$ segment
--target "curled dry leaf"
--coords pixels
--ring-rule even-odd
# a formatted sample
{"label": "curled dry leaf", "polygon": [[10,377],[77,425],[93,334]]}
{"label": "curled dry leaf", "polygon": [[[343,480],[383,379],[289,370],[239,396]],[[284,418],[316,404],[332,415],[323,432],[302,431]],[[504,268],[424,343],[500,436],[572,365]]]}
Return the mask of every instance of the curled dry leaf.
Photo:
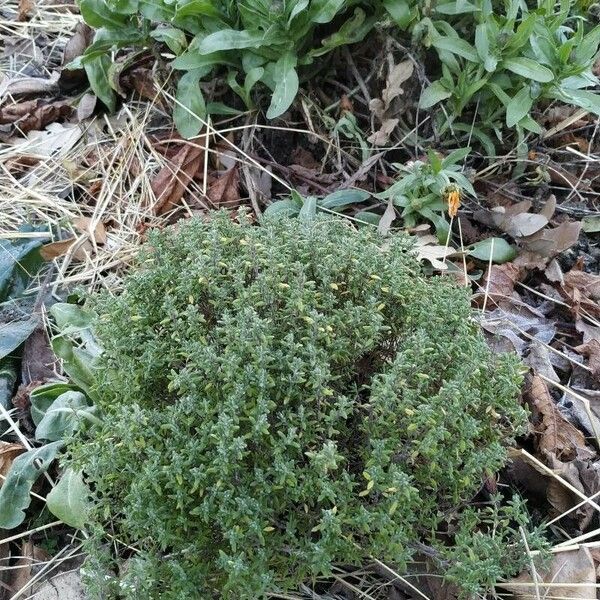
{"label": "curled dry leaf", "polygon": [[94,222],[90,217],[79,217],[73,221],[73,226],[82,233],[91,233],[96,243],[103,245],[107,240],[107,236],[105,227],[103,223],[97,220],[92,231],[92,226]]}
{"label": "curled dry leaf", "polygon": [[153,180],[151,186],[156,198],[154,209],[155,215],[160,216],[178,207],[186,191],[201,167],[204,156],[204,148],[197,144],[186,144],[182,145],[171,161],[162,168]]}
{"label": "curled dry leaf", "polygon": [[16,443],[9,443],[4,441],[0,441],[0,488],[15,458],[27,450],[23,445]]}
{"label": "curled dry leaf", "polygon": [[391,228],[393,222],[396,218],[397,215],[391,198],[388,203],[385,211],[379,222],[377,229],[379,234],[384,236],[388,234]]}
{"label": "curled dry leaf", "polygon": [[545,229],[521,242],[526,250],[547,258],[551,258],[573,246],[578,240],[582,225],[581,222],[564,222],[557,227],[550,229]]}
{"label": "curled dry leaf", "polygon": [[28,20],[32,12],[35,7],[35,3],[34,0],[19,0],[17,20],[21,22]]}
{"label": "curled dry leaf", "polygon": [[564,283],[560,289],[562,295],[571,305],[572,312],[578,317],[583,309],[587,314],[593,318],[600,318],[600,275],[596,275],[582,271],[578,269],[573,269],[564,275]]}
{"label": "curled dry leaf", "polygon": [[70,100],[64,100],[49,102],[37,99],[5,106],[0,111],[0,124],[9,124],[13,125],[14,129],[22,133],[27,133],[36,130],[43,130],[47,125],[60,119],[69,117],[73,111]]}
{"label": "curled dry leaf", "polygon": [[430,235],[416,237],[416,246],[417,258],[420,260],[425,260],[431,263],[434,268],[440,270],[447,270],[448,266],[445,261],[454,251],[453,249],[446,246],[439,245],[436,237],[431,235]]}
{"label": "curled dry leaf", "polygon": [[512,295],[516,283],[519,279],[521,274],[521,270],[511,262],[498,265],[493,265],[485,272],[482,288],[492,297],[508,297]]}
{"label": "curled dry leaf", "polygon": [[237,165],[228,170],[211,185],[208,191],[208,196],[215,207],[229,206],[237,204],[240,199],[239,187],[240,177]]}
{"label": "curled dry leaf", "polygon": [[590,600],[596,597],[596,573],[595,564],[589,549],[582,547],[580,549],[567,552],[562,552],[554,554],[549,565],[542,571],[538,571],[535,578],[533,574],[528,571],[523,572],[516,578],[506,583],[497,584],[501,587],[514,593],[515,600],[539,600],[545,598],[562,598],[574,600]]}
{"label": "curled dry leaf", "polygon": [[8,95],[12,96],[26,94],[30,95],[37,94],[49,94],[58,91],[58,83],[60,74],[55,70],[49,78],[35,77],[27,77],[5,78],[0,85],[0,98]]}
{"label": "curled dry leaf", "polygon": [[600,341],[593,339],[575,348],[575,350],[582,355],[588,358],[588,365],[591,370],[595,378],[600,378]]}
{"label": "curled dry leaf", "polygon": [[32,587],[35,572],[34,568],[37,564],[47,562],[50,558],[47,552],[40,547],[35,545],[30,541],[24,541],[19,552],[19,557],[12,568],[8,584],[15,594],[18,592],[28,595],[35,591]]}
{"label": "curled dry leaf", "polygon": [[539,376],[535,375],[528,379],[525,393],[525,397],[534,414],[537,443],[537,449],[542,453],[551,453],[561,459],[572,460],[577,456],[577,450],[585,448],[585,438],[583,434],[563,417],[553,400],[546,384]]}
{"label": "curled dry leaf", "polygon": [[[73,259],[79,261],[84,261],[92,250],[92,246],[87,240],[80,244],[81,238],[72,237],[72,238],[61,240],[43,245],[40,249],[40,254],[45,261],[50,261],[70,253]],[[78,247],[74,248],[75,244]]]}

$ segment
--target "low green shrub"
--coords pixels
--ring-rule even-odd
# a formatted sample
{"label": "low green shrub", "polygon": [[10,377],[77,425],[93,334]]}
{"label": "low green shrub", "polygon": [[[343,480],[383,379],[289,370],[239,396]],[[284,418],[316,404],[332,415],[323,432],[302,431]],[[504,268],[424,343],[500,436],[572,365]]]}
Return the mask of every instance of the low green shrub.
{"label": "low green shrub", "polygon": [[[447,278],[427,279],[422,276],[408,237],[398,234],[382,240],[371,227],[355,231],[342,219],[270,219],[260,227],[232,222],[227,214],[213,214],[209,222],[193,220],[154,235],[118,297],[105,294],[91,303],[96,316],[95,332],[103,348],[94,392],[104,424],[80,433],[71,447],[70,467],[83,471],[95,498],[89,560],[86,569],[95,597],[106,599],[261,598],[267,590],[294,588],[301,581],[330,572],[334,563],[360,565],[375,557],[401,567],[412,555],[411,543],[419,540],[445,550],[435,533],[444,522],[461,520],[456,508],[476,495],[484,478],[505,464],[506,448],[523,429],[527,417],[517,400],[521,376],[515,355],[492,356],[470,315],[468,294]],[[137,548],[117,577],[104,542],[107,530],[116,549]],[[519,560],[498,568],[503,574],[520,566]]]}

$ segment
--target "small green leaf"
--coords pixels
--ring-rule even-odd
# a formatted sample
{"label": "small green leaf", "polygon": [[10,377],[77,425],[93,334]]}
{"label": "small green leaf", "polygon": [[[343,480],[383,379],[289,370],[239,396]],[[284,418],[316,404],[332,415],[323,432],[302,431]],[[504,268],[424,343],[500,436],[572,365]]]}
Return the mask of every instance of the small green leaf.
{"label": "small green leaf", "polygon": [[332,209],[343,207],[353,204],[359,203],[364,201],[371,197],[370,193],[364,190],[352,188],[353,189],[347,189],[339,190],[330,194],[322,199],[318,201],[318,206],[323,208]]}
{"label": "small green leaf", "polygon": [[15,459],[0,490],[0,529],[12,529],[22,524],[25,518],[25,510],[29,507],[31,500],[30,492],[33,485],[40,475],[46,471],[56,456],[59,450],[64,446],[64,442],[57,441],[29,451],[22,454]]}
{"label": "small green leaf", "polygon": [[462,57],[472,62],[479,62],[478,54],[475,48],[466,41],[457,37],[441,36],[433,39],[431,43],[437,49],[447,51]]}
{"label": "small green leaf", "polygon": [[312,221],[316,214],[317,200],[314,196],[309,196],[304,199],[303,205],[298,215],[300,220],[307,222]]}
{"label": "small green leaf", "polygon": [[300,211],[300,208],[294,200],[286,199],[277,201],[269,205],[265,210],[263,214],[266,217],[297,217]]}
{"label": "small green leaf", "polygon": [[282,41],[273,32],[253,31],[244,30],[240,31],[231,29],[223,29],[205,37],[199,44],[197,49],[200,54],[209,54],[220,51],[227,50],[236,50],[248,48],[259,48],[264,45],[270,45]]}
{"label": "small green leaf", "polygon": [[112,61],[105,54],[84,62],[84,68],[86,72],[91,89],[102,102],[103,102],[110,112],[114,112],[116,105],[116,95],[110,84],[109,75],[109,69]]}
{"label": "small green leaf", "polygon": [[385,8],[397,25],[402,29],[406,28],[414,18],[415,14],[411,7],[410,3],[406,0],[383,0],[383,4]]}
{"label": "small green leaf", "polygon": [[50,383],[38,387],[30,393],[31,411],[31,416],[36,427],[40,422],[48,409],[57,398],[63,394],[70,391],[77,391],[76,387],[70,384],[64,383]]}
{"label": "small green leaf", "polygon": [[67,328],[72,328],[76,330],[85,329],[91,327],[93,317],[93,313],[76,304],[64,303],[56,303],[48,310],[54,319],[58,328],[63,331]]}
{"label": "small green leaf", "polygon": [[96,361],[93,355],[82,348],[77,348],[69,341],[63,337],[57,337],[52,340],[52,348],[56,355],[63,360],[63,368],[72,381],[89,395],[91,396],[91,389],[95,382],[95,377],[94,370]]}
{"label": "small green leaf", "polygon": [[459,148],[453,151],[447,156],[442,160],[442,168],[446,169],[451,166],[455,165],[465,160],[470,153],[472,148],[470,147],[465,147],[463,148]]}
{"label": "small green leaf", "polygon": [[550,82],[554,80],[554,74],[550,69],[531,59],[524,57],[515,57],[513,58],[506,59],[502,62],[502,66],[508,70],[525,78],[544,83]]}
{"label": "small green leaf", "polygon": [[85,395],[77,391],[67,391],[59,396],[48,408],[36,429],[35,436],[37,440],[58,441],[70,437],[83,421],[96,420],[95,414],[95,407],[90,406]]}
{"label": "small green leaf", "polygon": [[533,99],[531,96],[529,85],[524,85],[511,100],[508,105],[506,111],[506,123],[508,127],[513,127],[529,114],[533,104]]}
{"label": "small green leaf", "polygon": [[119,29],[123,27],[127,20],[127,16],[111,10],[104,0],[80,0],[79,7],[81,15],[86,23],[92,27],[96,28],[109,27],[107,28]]}
{"label": "small green leaf", "polygon": [[186,73],[181,77],[177,88],[176,101],[173,112],[173,118],[176,126],[180,134],[187,139],[195,137],[200,131],[203,126],[206,115],[206,107],[204,98],[199,83],[205,72],[203,69],[196,69]]}
{"label": "small green leaf", "polygon": [[344,6],[347,2],[347,0],[314,0],[312,4],[311,17],[313,22],[321,24],[329,23]]}
{"label": "small green leaf", "polygon": [[354,216],[354,218],[360,224],[378,226],[381,219],[381,215],[379,214],[368,211],[361,211]]}
{"label": "small green leaf", "polygon": [[516,250],[502,238],[488,238],[472,245],[467,248],[467,254],[481,261],[490,262],[490,256],[493,263],[501,264],[513,260],[516,256]]}
{"label": "small green leaf", "polygon": [[289,51],[278,60],[272,72],[273,79],[275,84],[271,103],[266,115],[268,119],[273,119],[281,115],[289,108],[297,94],[299,86],[299,81],[297,73],[295,69],[297,62],[297,57]]}
{"label": "small green leaf", "polygon": [[452,94],[452,92],[446,89],[440,81],[435,81],[422,91],[419,103],[419,108],[426,109],[431,107],[443,100],[449,98]]}
{"label": "small green leaf", "polygon": [[165,43],[174,54],[180,55],[187,46],[187,40],[184,32],[180,29],[173,27],[159,27],[151,32],[150,36],[157,41]]}
{"label": "small green leaf", "polygon": [[72,527],[79,529],[85,528],[88,518],[90,492],[83,480],[82,473],[68,468],[63,474],[57,484],[47,496],[46,503],[48,510],[64,523]]}
{"label": "small green leaf", "polygon": [[39,248],[48,238],[36,238],[32,239],[24,238],[12,241],[7,239],[0,239],[0,302],[10,297],[15,297],[22,292],[32,277],[38,270],[42,260],[39,254]]}

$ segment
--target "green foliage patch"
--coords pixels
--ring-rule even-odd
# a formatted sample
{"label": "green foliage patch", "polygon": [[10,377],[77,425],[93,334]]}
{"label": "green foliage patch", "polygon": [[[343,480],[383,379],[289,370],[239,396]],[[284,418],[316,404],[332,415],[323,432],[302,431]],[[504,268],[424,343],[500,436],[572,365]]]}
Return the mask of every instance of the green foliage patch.
{"label": "green foliage patch", "polygon": [[183,136],[196,136],[207,113],[232,113],[231,107],[205,101],[199,83],[220,75],[249,108],[254,108],[256,85],[260,84],[270,91],[271,99],[266,118],[278,117],[290,107],[299,89],[300,77],[313,73],[323,56],[342,46],[362,41],[377,23],[388,28],[388,35],[411,38],[413,47],[434,50],[440,62],[425,60],[431,82],[420,98],[420,107],[426,110],[442,102],[445,110],[436,112],[436,124],[441,134],[467,134],[492,156],[506,129],[515,130],[522,142],[527,132],[540,133],[542,129],[531,114],[537,104],[558,100],[600,114],[600,101],[591,88],[599,84],[591,69],[600,44],[600,27],[593,27],[586,2],[571,0],[536,0],[457,0],[451,1],[381,0],[375,1],[347,0],[209,0],[78,0],[86,23],[97,29],[95,40],[78,62],[85,67],[93,90],[106,105],[114,109],[121,65],[111,60],[110,50],[126,47],[150,47],[160,41],[174,57],[171,64],[180,74],[173,118]]}
{"label": "green foliage patch", "polygon": [[[398,235],[383,239],[369,227],[356,231],[341,219],[271,219],[259,227],[232,222],[227,214],[212,214],[210,223],[192,219],[174,229],[154,234],[119,297],[105,295],[93,301],[96,334],[103,349],[93,391],[103,422],[80,432],[70,450],[75,473],[82,470],[95,495],[87,571],[92,595],[102,599],[261,598],[267,591],[291,589],[317,575],[330,573],[333,564],[360,565],[375,557],[401,567],[413,552],[411,543],[423,540],[443,556],[448,544],[435,534],[449,522],[462,522],[457,508],[476,494],[484,478],[506,463],[506,448],[527,422],[517,398],[521,379],[518,359],[512,355],[492,356],[471,316],[467,292],[447,279],[426,279],[412,253],[409,237]],[[527,553],[515,551],[515,559],[482,563],[483,554],[471,557],[479,566],[469,583],[472,588],[519,569]],[[119,542],[138,548],[118,577],[103,536],[107,529]],[[492,534],[499,537],[513,519],[504,516]],[[468,512],[468,530],[476,530],[476,511]],[[481,535],[498,554],[484,523]],[[506,537],[522,551],[520,533]],[[468,564],[469,550],[461,548],[460,565]]]}

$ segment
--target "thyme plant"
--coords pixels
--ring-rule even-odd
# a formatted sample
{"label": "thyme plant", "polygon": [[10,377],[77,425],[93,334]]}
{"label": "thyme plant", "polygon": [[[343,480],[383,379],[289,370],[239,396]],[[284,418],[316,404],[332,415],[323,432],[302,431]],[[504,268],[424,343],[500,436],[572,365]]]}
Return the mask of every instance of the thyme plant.
{"label": "thyme plant", "polygon": [[[105,294],[91,303],[97,316],[95,330],[103,349],[95,390],[104,424],[81,433],[71,448],[71,464],[82,470],[96,497],[87,571],[91,591],[103,599],[262,598],[268,591],[293,589],[301,582],[331,572],[333,564],[360,565],[375,557],[400,567],[412,556],[412,543],[418,541],[443,549],[435,532],[449,519],[461,521],[457,507],[473,498],[485,478],[506,464],[506,447],[523,428],[527,418],[517,399],[521,379],[519,362],[513,355],[492,356],[471,316],[467,293],[447,278],[425,278],[404,234],[381,239],[370,227],[355,231],[342,219],[272,219],[258,227],[232,221],[226,214],[216,213],[207,223],[197,219],[154,235],[118,297]],[[105,544],[107,530],[118,542],[136,549],[119,571]],[[518,560],[495,570],[502,575],[521,566]],[[470,528],[476,527],[472,511],[468,516]]]}

